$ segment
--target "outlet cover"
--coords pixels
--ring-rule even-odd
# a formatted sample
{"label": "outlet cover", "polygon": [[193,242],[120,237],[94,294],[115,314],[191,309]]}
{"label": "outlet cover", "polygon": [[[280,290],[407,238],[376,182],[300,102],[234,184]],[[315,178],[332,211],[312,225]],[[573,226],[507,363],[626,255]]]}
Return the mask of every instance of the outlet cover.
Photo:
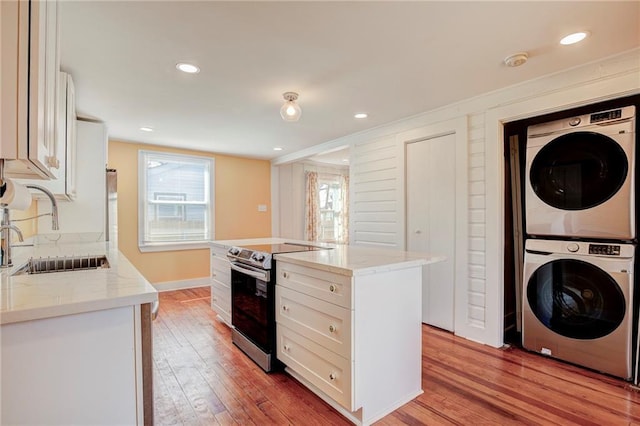
{"label": "outlet cover", "polygon": [[261,212],[266,212],[267,210],[267,205],[263,204],[259,204],[258,207],[258,211]]}

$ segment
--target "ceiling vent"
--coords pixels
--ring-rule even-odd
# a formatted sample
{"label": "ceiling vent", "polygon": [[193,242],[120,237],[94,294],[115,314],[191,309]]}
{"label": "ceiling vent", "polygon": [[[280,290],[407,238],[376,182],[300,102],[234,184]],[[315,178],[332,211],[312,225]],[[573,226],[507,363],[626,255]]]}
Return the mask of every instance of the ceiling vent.
{"label": "ceiling vent", "polygon": [[514,54],[507,57],[504,60],[505,65],[509,67],[515,67],[520,66],[527,62],[528,58],[528,54],[525,52],[521,52]]}

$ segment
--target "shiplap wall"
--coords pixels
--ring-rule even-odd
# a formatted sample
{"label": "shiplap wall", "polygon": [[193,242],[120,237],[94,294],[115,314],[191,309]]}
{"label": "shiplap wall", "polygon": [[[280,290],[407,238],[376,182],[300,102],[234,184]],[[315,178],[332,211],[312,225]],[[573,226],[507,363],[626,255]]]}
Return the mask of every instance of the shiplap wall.
{"label": "shiplap wall", "polygon": [[386,137],[371,142],[354,144],[351,149],[350,180],[350,243],[356,245],[368,245],[398,248],[402,246],[402,233],[400,229],[403,221],[402,214],[402,207],[403,199],[398,192],[401,175],[401,163],[404,159],[398,157],[395,137]]}
{"label": "shiplap wall", "polygon": [[[456,292],[465,296],[456,298],[456,334],[494,346],[502,346],[503,309],[504,231],[504,186],[503,123],[628,95],[640,92],[640,50],[636,49],[610,58],[480,96],[384,126],[328,142],[317,147],[316,153],[346,145],[351,146],[351,205],[350,238],[351,244],[373,245],[404,249],[404,153],[396,136],[402,132],[462,117],[467,119],[468,177],[468,279],[460,287],[456,282]],[[295,156],[289,155],[272,163],[276,165],[294,160]],[[314,154],[307,149],[306,155]]]}

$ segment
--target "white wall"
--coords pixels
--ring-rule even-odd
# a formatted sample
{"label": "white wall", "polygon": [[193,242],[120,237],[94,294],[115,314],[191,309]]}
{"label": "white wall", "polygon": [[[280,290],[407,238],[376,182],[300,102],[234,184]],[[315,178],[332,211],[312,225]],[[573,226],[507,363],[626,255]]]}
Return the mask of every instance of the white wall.
{"label": "white wall", "polygon": [[[503,123],[633,94],[640,93],[640,48],[617,56],[473,98],[384,126],[328,142],[316,147],[317,153],[348,144],[351,148],[351,214],[352,242],[384,245],[404,249],[405,222],[403,209],[404,203],[402,138],[398,136],[403,132],[452,120],[465,119],[467,124],[468,172],[468,239],[467,282],[456,283],[456,334],[497,347],[503,344],[503,292],[504,190]],[[294,160],[296,156],[291,155],[273,161],[274,166]],[[306,150],[303,155],[315,154]],[[386,220],[369,220],[376,217]]]}

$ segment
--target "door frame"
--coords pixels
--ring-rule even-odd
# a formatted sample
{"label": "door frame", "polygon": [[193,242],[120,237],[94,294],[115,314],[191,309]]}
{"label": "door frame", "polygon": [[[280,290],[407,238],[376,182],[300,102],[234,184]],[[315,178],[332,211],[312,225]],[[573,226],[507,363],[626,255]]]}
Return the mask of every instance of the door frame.
{"label": "door frame", "polygon": [[504,125],[509,122],[521,120],[544,114],[566,110],[573,108],[632,95],[639,93],[637,75],[635,71],[607,78],[563,88],[507,105],[487,110],[485,114],[485,134],[486,236],[485,245],[486,260],[485,325],[477,330],[477,336],[470,338],[498,348],[503,345],[504,325],[504,224],[505,183],[504,168],[505,163],[504,150]]}
{"label": "door frame", "polygon": [[454,268],[455,277],[454,290],[454,333],[464,335],[468,334],[464,331],[468,326],[469,287],[468,280],[469,223],[468,212],[468,195],[469,191],[468,168],[468,122],[467,115],[454,119],[398,133],[395,137],[398,152],[397,158],[402,160],[400,166],[399,193],[403,195],[403,203],[401,203],[402,233],[399,246],[407,250],[407,191],[406,148],[408,144],[427,140],[448,135],[455,135],[455,158],[456,176],[455,189],[456,193],[455,202],[455,251]]}

